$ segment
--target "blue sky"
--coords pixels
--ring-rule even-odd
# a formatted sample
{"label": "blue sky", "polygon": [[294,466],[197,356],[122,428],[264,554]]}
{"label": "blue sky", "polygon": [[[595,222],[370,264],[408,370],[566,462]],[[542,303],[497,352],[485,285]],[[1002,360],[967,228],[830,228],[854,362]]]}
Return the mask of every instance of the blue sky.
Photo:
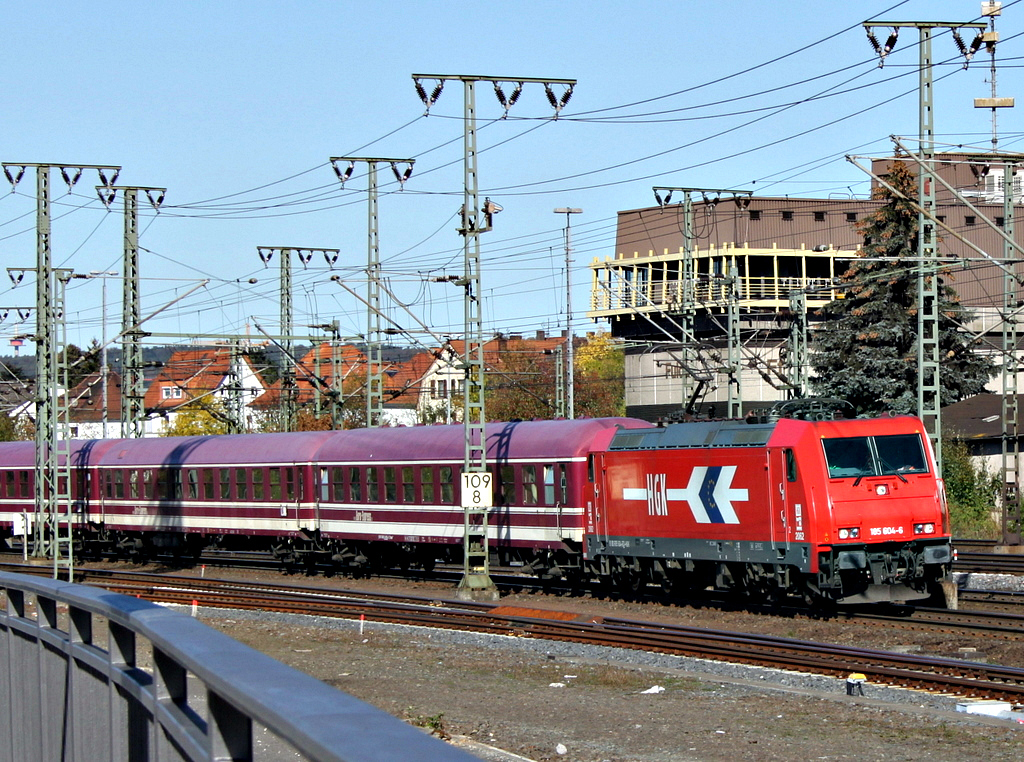
{"label": "blue sky", "polygon": [[[264,269],[257,246],[334,247],[342,252],[332,271],[317,257],[305,268],[293,260],[295,322],[298,326],[338,319],[344,335],[361,333],[367,325],[363,306],[330,279],[334,274],[364,292],[366,251],[366,176],[361,166],[342,190],[327,161],[331,155],[416,158],[414,174],[400,193],[386,165],[379,168],[381,258],[390,289],[418,316],[443,336],[461,333],[462,290],[431,279],[461,272],[461,237],[455,232],[463,188],[462,86],[449,82],[428,117],[413,87],[412,73],[489,76],[515,77],[577,79],[573,98],[555,121],[541,85],[528,85],[507,119],[488,83],[477,87],[479,187],[505,209],[482,239],[485,331],[561,330],[565,323],[563,216],[554,207],[583,208],[573,219],[573,305],[577,330],[594,326],[583,317],[589,295],[589,261],[614,254],[615,212],[653,204],[652,185],[753,189],[765,195],[865,195],[867,180],[843,155],[888,153],[890,134],[917,136],[917,33],[908,29],[880,69],[860,21],[977,21],[981,4],[973,0],[836,2],[727,0],[699,3],[528,2],[300,3],[213,0],[171,4],[63,1],[6,4],[0,161],[122,165],[119,183],[167,187],[160,214],[141,207],[142,313],[154,312],[204,279],[210,282],[146,325],[150,331],[234,333],[277,331],[279,280],[276,260]],[[80,272],[121,270],[122,220],[120,199],[109,213],[95,197],[96,175],[87,173],[69,196],[58,172],[54,176],[53,262]],[[937,140],[989,148],[990,112],[972,109],[973,98],[989,96],[989,59],[983,49],[965,71],[948,34],[934,39]],[[0,191],[0,255],[5,267],[35,267],[35,181],[28,173],[13,194]],[[1024,43],[1024,3],[1008,1],[999,20],[999,95],[1024,97],[1019,69]],[[74,281],[68,293],[69,340],[83,345],[102,334],[99,282]],[[1021,150],[1020,115],[1000,113],[1000,149]],[[35,288],[28,278],[0,299],[1,306],[33,305]],[[108,334],[115,334],[120,312],[120,283],[108,284]],[[11,313],[0,326],[0,354],[13,333],[27,331]],[[400,325],[413,325],[402,308],[388,307]]]}

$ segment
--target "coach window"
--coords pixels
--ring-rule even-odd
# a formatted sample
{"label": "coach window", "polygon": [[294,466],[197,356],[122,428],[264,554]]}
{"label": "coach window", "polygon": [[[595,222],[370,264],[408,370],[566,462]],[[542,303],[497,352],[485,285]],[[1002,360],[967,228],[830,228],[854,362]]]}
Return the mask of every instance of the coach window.
{"label": "coach window", "polygon": [[373,503],[378,502],[379,498],[378,469],[372,466],[366,469],[367,501]]}
{"label": "coach window", "polygon": [[296,498],[296,491],[295,468],[287,467],[282,469],[282,473],[284,486],[284,493],[286,501],[294,501]]}
{"label": "coach window", "polygon": [[167,483],[168,477],[168,473],[167,469],[158,469],[156,473],[156,479],[155,498],[158,500],[164,500],[169,496]]}
{"label": "coach window", "polygon": [[544,505],[555,505],[555,473],[553,465],[543,465],[544,501]]}
{"label": "coach window", "polygon": [[410,504],[415,502],[415,490],[414,471],[413,467],[406,466],[401,469],[402,503]]}
{"label": "coach window", "polygon": [[344,502],[344,467],[335,466],[330,468],[331,488],[331,500],[334,502]]}
{"label": "coach window", "polygon": [[452,467],[442,466],[439,471],[439,476],[440,492],[441,498],[440,502],[444,504],[454,504],[453,473]]}
{"label": "coach window", "polygon": [[362,502],[362,493],[361,470],[357,467],[349,467],[349,501],[354,502]]}
{"label": "coach window", "polygon": [[269,477],[269,499],[272,501],[281,501],[281,469],[276,467],[272,467],[268,469]]}
{"label": "coach window", "polygon": [[523,505],[537,505],[537,481],[536,466],[532,465],[525,465],[522,470],[523,478]]}
{"label": "coach window", "polygon": [[425,466],[420,468],[420,478],[421,502],[425,504],[429,504],[434,502],[436,498],[434,482],[434,470],[433,466]]}
{"label": "coach window", "polygon": [[131,499],[138,499],[139,495],[139,483],[140,471],[132,469],[128,473],[128,494]]}
{"label": "coach window", "polygon": [[194,500],[198,498],[199,494],[199,488],[198,471],[195,469],[187,469],[188,494],[188,498]]}
{"label": "coach window", "polygon": [[567,505],[568,501],[567,488],[567,468],[565,464],[558,464],[559,504],[562,505]]}
{"label": "coach window", "polygon": [[253,500],[262,501],[264,498],[264,470],[261,468],[257,468],[252,471],[252,488]]}
{"label": "coach window", "polygon": [[499,500],[501,505],[513,505],[515,502],[515,471],[514,466],[508,465],[500,467],[499,478],[499,487],[498,492]]}
{"label": "coach window", "polygon": [[785,449],[785,455],[787,479],[789,482],[793,482],[797,481],[797,466],[795,456],[792,449]]}
{"label": "coach window", "polygon": [[144,469],[142,472],[142,481],[143,495],[145,499],[150,500],[153,498],[153,473],[152,469]]}
{"label": "coach window", "polygon": [[397,498],[396,475],[396,467],[384,467],[385,502],[392,503],[396,502]]}
{"label": "coach window", "polygon": [[203,471],[203,500],[211,500],[215,499],[214,479],[214,469],[206,468]]}
{"label": "coach window", "polygon": [[9,472],[0,472],[0,489],[2,492],[3,496],[9,498],[13,496],[13,483],[11,478],[12,474]]}
{"label": "coach window", "polygon": [[248,482],[246,469],[241,468],[235,468],[236,492],[236,497],[240,500],[248,500]]}
{"label": "coach window", "polygon": [[231,496],[231,478],[230,469],[226,468],[220,468],[219,471],[220,497],[221,500],[230,500]]}

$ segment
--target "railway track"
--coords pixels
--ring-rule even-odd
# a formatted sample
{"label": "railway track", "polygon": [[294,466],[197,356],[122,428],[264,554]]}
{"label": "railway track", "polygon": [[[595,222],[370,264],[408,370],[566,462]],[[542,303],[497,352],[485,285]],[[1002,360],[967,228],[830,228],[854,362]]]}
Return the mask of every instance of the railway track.
{"label": "railway track", "polygon": [[[771,636],[647,622],[611,617],[580,618],[575,613],[426,597],[332,590],[287,585],[173,577],[148,573],[84,570],[83,581],[106,589],[159,602],[210,607],[272,611],[481,632],[518,637],[560,640],[602,646],[635,649],[841,677],[855,671],[865,674],[872,682],[975,698],[995,698],[1024,703],[1024,669],[941,658],[816,643]],[[16,571],[46,574],[48,570],[33,567]]]}
{"label": "railway track", "polygon": [[1003,574],[1024,575],[1024,555],[976,551],[970,551],[958,550],[957,559],[953,566],[954,570],[958,572]]}

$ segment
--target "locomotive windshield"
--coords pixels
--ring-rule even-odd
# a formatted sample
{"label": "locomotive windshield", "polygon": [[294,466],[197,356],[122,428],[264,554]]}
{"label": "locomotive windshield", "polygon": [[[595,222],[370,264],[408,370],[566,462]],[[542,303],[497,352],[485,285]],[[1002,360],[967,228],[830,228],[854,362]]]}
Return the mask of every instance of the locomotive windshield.
{"label": "locomotive windshield", "polygon": [[862,477],[914,473],[928,473],[928,468],[920,436],[915,434],[882,436],[829,438],[822,439],[830,478]]}

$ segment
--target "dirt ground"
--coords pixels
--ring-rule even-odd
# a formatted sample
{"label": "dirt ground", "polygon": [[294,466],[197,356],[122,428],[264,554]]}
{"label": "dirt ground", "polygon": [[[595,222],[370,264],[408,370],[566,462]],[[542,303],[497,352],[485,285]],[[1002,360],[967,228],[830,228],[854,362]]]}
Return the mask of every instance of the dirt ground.
{"label": "dirt ground", "polygon": [[[717,760],[1018,760],[1024,748],[1024,729],[1001,720],[976,719],[911,703],[893,704],[867,697],[781,686],[768,679],[724,678],[680,670],[669,671],[600,659],[582,659],[447,643],[444,637],[419,630],[340,629],[218,614],[200,617],[239,640],[394,715],[448,736],[463,737],[535,760],[594,762]],[[918,633],[878,625],[779,618],[706,609],[641,605],[622,602],[524,595],[502,598],[505,603],[743,631],[770,633],[808,640],[882,648],[912,648],[925,654],[1024,665],[1024,642]],[[380,586],[388,591],[451,598],[444,588],[426,583],[403,585],[374,580],[358,582],[360,588]],[[357,586],[350,580],[294,581],[340,588]],[[664,692],[643,693],[658,685]]]}

